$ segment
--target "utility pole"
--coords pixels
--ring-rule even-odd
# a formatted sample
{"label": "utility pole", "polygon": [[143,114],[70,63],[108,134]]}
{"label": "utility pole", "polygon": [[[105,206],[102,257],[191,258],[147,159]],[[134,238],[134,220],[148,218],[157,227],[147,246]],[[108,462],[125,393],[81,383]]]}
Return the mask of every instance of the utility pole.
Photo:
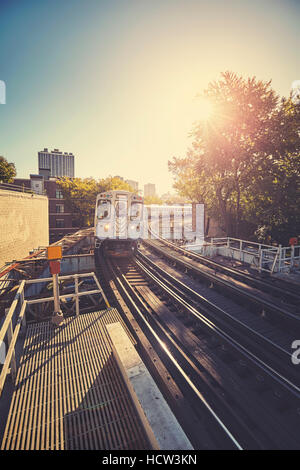
{"label": "utility pole", "polygon": [[62,312],[60,308],[59,293],[59,282],[58,275],[60,272],[60,264],[62,257],[62,246],[51,246],[47,248],[47,256],[49,261],[50,273],[52,274],[53,282],[54,312],[53,310],[52,320],[51,320],[54,325],[59,326],[64,322],[64,318]]}

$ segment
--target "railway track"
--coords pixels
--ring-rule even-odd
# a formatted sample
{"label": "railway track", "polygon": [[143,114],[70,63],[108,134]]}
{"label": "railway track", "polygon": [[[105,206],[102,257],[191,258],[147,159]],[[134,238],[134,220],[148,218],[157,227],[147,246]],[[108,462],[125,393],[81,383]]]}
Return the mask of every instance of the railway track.
{"label": "railway track", "polygon": [[[231,298],[234,298],[237,302],[249,304],[256,313],[263,314],[265,318],[273,322],[277,322],[281,327],[294,331],[300,331],[300,297],[296,291],[289,292],[286,288],[270,285],[271,283],[220,264],[194,253],[192,253],[164,240],[160,239],[158,240],[144,240],[143,245],[183,271],[209,284],[214,289]],[[286,301],[288,296],[289,302]]]}
{"label": "railway track", "polygon": [[183,366],[169,350],[157,331],[153,326],[148,311],[141,300],[120,274],[118,267],[98,254],[96,265],[98,274],[106,291],[110,304],[117,306],[137,343],[137,349],[160,388],[176,417],[185,431],[195,449],[241,449],[242,447],[226,428],[222,422],[209,408],[196,387],[192,383],[184,370]]}
{"label": "railway track", "polygon": [[143,254],[139,253],[136,259],[129,262],[108,260],[98,255],[97,265],[99,272],[106,280],[112,303],[120,308],[137,340],[138,346],[151,372],[159,383],[170,405],[189,437],[195,448],[299,448],[297,433],[299,422],[299,386],[293,369],[289,367],[288,374],[283,366],[289,353],[253,331],[248,339],[245,325],[238,327],[234,320],[226,326],[224,318],[216,322],[216,310],[212,308],[209,313],[208,304],[204,309],[197,294],[162,270]]}
{"label": "railway track", "polygon": [[[278,379],[298,392],[300,392],[300,379],[298,370],[292,363],[290,346],[293,338],[284,336],[284,341],[281,332],[280,344],[253,327],[251,323],[241,319],[238,313],[232,314],[230,309],[228,309],[214,298],[214,302],[208,299],[161,268],[147,257],[143,253],[139,252],[137,261],[140,266],[152,273],[167,289],[171,289],[173,296],[178,295],[178,300],[181,305],[187,305],[191,314],[197,319],[206,321],[208,327],[227,335],[227,340],[242,350],[252,352],[252,358],[260,363],[262,367],[268,369],[279,378]],[[269,364],[274,364],[276,361],[276,368]],[[139,264],[140,259],[143,264]],[[240,314],[241,309],[237,310]]]}
{"label": "railway track", "polygon": [[199,265],[206,266],[211,269],[217,274],[222,273],[247,285],[255,287],[263,292],[267,292],[274,296],[279,298],[289,304],[299,306],[300,304],[300,294],[297,290],[297,286],[296,286],[284,279],[269,275],[265,273],[261,275],[253,275],[233,267],[230,267],[197,253],[188,250],[160,237],[150,230],[150,233],[158,244],[164,248],[169,247],[170,249],[198,262]]}

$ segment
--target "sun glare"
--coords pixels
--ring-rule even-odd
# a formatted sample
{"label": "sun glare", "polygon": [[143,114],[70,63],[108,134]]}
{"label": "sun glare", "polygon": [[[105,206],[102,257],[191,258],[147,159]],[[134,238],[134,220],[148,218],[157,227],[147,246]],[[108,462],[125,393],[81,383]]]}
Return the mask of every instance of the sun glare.
{"label": "sun glare", "polygon": [[199,106],[198,111],[199,115],[199,119],[204,120],[209,120],[213,115],[214,110],[213,107],[212,103],[206,98],[205,97],[201,97],[200,99],[199,97]]}

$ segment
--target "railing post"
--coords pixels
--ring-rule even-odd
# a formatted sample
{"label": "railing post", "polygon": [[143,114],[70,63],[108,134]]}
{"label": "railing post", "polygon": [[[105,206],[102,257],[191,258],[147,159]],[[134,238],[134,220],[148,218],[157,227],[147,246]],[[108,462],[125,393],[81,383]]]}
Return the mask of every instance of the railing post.
{"label": "railing post", "polygon": [[278,250],[275,254],[271,270],[271,274],[273,274],[274,270],[275,270],[276,262],[278,255]]}
{"label": "railing post", "polygon": [[[12,380],[14,383],[16,376],[16,371],[17,371],[15,355],[15,351],[14,349],[12,356],[10,365],[11,375]],[[9,325],[7,330],[8,348],[8,350],[13,336],[12,320],[10,320]],[[9,309],[6,309],[5,312],[6,317],[8,315]]]}
{"label": "railing post", "polygon": [[110,305],[106,296],[96,276],[94,272],[93,275],[93,277],[96,284],[104,300],[107,307],[108,308],[110,308]]}
{"label": "railing post", "polygon": [[291,247],[290,265],[290,272],[293,267],[294,265],[295,247],[293,244]]}
{"label": "railing post", "polygon": [[259,253],[259,272],[263,271],[262,270],[262,264],[263,250],[261,249]]}
{"label": "railing post", "polygon": [[281,272],[281,266],[282,250],[282,245],[280,244],[278,248],[278,272]]}
{"label": "railing post", "polygon": [[[26,312],[25,310],[22,320],[22,333],[25,332],[26,328]],[[20,294],[21,303],[20,308],[21,309],[22,309],[25,299],[24,293],[24,289],[23,289]]]}
{"label": "railing post", "polygon": [[76,310],[76,316],[79,316],[79,299],[78,292],[79,294],[78,284],[78,276],[77,274],[73,277],[75,277],[75,290],[76,298],[75,296]]}
{"label": "railing post", "polygon": [[58,278],[58,274],[53,274],[53,288],[54,306],[54,311],[55,313],[60,312],[59,292],[59,285]]}

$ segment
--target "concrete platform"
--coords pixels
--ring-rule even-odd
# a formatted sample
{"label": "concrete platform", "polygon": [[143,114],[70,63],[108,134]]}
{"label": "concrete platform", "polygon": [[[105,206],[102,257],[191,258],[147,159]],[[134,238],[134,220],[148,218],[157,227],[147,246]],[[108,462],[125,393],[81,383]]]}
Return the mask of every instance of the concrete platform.
{"label": "concrete platform", "polygon": [[125,381],[133,399],[137,411],[143,423],[149,439],[154,449],[169,450],[192,450],[193,448],[191,444],[160,391],[122,326],[119,322],[105,325],[109,333],[113,346],[113,351],[123,375]]}

